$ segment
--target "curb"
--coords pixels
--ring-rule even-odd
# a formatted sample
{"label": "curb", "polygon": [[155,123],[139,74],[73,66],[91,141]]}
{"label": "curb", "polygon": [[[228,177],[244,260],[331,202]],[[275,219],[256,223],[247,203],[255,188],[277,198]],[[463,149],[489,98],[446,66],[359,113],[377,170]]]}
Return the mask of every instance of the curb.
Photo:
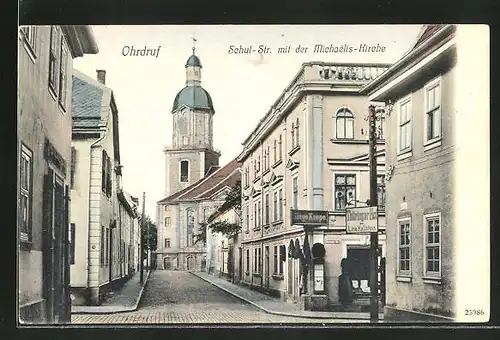
{"label": "curb", "polygon": [[108,306],[95,306],[96,310],[90,311],[83,311],[71,312],[72,315],[95,314],[110,314],[127,313],[132,312],[137,310],[145,288],[148,282],[149,277],[151,272],[151,270],[149,270],[146,274],[144,281],[144,283],[141,288],[139,295],[133,307],[118,307],[117,309],[111,310],[103,310],[99,311],[98,308],[107,309]]}
{"label": "curb", "polygon": [[263,307],[245,298],[236,293],[229,290],[221,286],[216,283],[205,278],[189,270],[190,273],[199,278],[234,296],[244,301],[265,312],[269,314],[279,315],[284,316],[304,318],[317,319],[337,319],[341,320],[354,319],[370,320],[370,316],[358,316],[360,315],[355,316],[347,315],[340,317],[333,316],[315,315],[303,315],[295,313],[281,312],[277,311],[273,311]]}

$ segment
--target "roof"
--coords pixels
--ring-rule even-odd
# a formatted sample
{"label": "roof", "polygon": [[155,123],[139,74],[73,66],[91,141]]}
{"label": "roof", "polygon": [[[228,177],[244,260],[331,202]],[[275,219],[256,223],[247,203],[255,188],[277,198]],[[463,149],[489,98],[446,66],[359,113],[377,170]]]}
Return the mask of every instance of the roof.
{"label": "roof", "polygon": [[241,175],[240,171],[236,171],[241,167],[241,163],[236,160],[238,159],[234,159],[224,166],[219,168],[198,181],[184,189],[159,201],[158,203],[172,203],[180,201],[210,199],[212,195],[213,195],[225,187],[231,187],[241,180]]}
{"label": "roof", "polygon": [[73,120],[73,127],[79,128],[96,127],[99,125],[101,117],[101,108],[104,91],[100,87],[88,82],[75,74],[72,77],[72,110],[71,112]]}
{"label": "roof", "polygon": [[190,108],[197,109],[205,109],[214,110],[213,103],[210,94],[204,89],[198,85],[191,85],[183,88],[175,97],[173,105],[172,112],[185,105]]}
{"label": "roof", "polygon": [[420,33],[417,38],[417,40],[412,48],[412,50],[420,46],[434,34],[444,27],[445,26],[447,25],[443,24],[427,24],[429,25],[424,25]]}
{"label": "roof", "polygon": [[199,58],[193,53],[188,59],[185,66],[186,68],[190,66],[194,66],[202,68],[202,66]]}

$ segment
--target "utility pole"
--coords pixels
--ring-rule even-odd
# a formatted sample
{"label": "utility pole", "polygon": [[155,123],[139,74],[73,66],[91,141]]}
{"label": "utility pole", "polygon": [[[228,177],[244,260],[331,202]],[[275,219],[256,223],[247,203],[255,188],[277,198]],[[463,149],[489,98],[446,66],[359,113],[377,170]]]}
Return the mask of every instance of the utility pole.
{"label": "utility pole", "polygon": [[144,259],[144,246],[143,233],[145,217],[145,192],[143,192],[142,212],[140,234],[141,243],[140,250],[140,282],[143,283],[144,275],[143,271],[144,269],[143,261]]}
{"label": "utility pole", "polygon": [[[376,127],[375,106],[370,104],[369,109],[369,162],[370,184],[370,206],[374,207],[378,207],[377,182],[376,146]],[[370,320],[373,322],[378,322],[379,307],[378,298],[378,221],[377,224],[377,232],[370,233],[370,287],[371,297]],[[376,209],[378,215],[378,208],[377,210]]]}

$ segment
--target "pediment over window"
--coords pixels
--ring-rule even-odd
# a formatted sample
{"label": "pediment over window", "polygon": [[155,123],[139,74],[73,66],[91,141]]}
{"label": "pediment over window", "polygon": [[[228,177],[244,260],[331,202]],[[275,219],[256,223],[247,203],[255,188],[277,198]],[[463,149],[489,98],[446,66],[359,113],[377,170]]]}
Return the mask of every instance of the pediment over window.
{"label": "pediment over window", "polygon": [[270,180],[267,180],[267,181],[263,179],[262,178],[260,185],[261,183],[261,187],[264,188],[268,186],[269,186],[270,182]]}
{"label": "pediment over window", "polygon": [[283,176],[282,175],[278,175],[278,176],[273,172],[271,176],[269,181],[271,184],[275,184],[279,182],[283,179]]}
{"label": "pediment over window", "polygon": [[292,170],[298,168],[300,162],[290,157],[287,162],[286,164],[286,168],[289,170]]}
{"label": "pediment over window", "polygon": [[253,187],[249,195],[249,196],[254,197],[260,194],[262,192],[259,190],[257,190]]}

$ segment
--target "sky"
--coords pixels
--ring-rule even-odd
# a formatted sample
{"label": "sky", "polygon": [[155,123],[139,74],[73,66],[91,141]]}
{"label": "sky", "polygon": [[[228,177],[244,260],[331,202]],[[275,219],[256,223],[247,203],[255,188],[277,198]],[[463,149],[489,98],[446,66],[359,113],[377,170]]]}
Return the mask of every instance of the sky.
{"label": "sky", "polygon": [[[242,143],[297,73],[304,62],[314,61],[335,62],[365,62],[394,63],[405,54],[415,41],[422,25],[346,25],[342,26],[316,25],[227,25],[205,26],[172,25],[168,26],[92,26],[99,50],[98,54],[75,59],[73,67],[96,80],[96,69],[106,70],[106,85],[113,90],[119,111],[121,161],[123,166],[123,189],[142,201],[142,192],[146,193],[146,214],[156,220],[156,202],[165,196],[165,163],[164,146],[172,143],[172,106],[175,96],[185,85],[185,65],[194,44],[202,65],[202,85],[211,95],[215,107],[214,126],[214,147],[221,150],[220,166],[236,158],[242,150]],[[353,52],[313,53],[314,44],[339,47],[346,44],[358,50]],[[131,48],[155,50],[155,56],[125,55]],[[384,47],[384,52],[359,52],[360,44]],[[230,53],[231,44],[235,48],[252,46],[252,53]],[[278,54],[277,48],[290,46],[290,53]],[[266,46],[270,53],[258,54],[260,44]],[[299,47],[307,48],[306,52],[296,52]]]}

